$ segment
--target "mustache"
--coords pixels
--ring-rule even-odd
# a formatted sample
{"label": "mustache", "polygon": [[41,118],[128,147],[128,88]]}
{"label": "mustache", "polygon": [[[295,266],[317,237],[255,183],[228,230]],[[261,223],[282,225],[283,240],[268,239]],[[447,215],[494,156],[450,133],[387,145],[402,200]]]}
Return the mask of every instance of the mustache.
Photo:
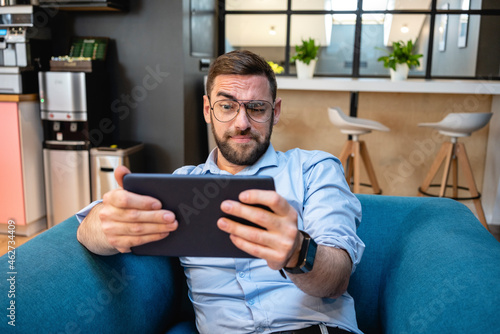
{"label": "mustache", "polygon": [[257,139],[258,136],[253,132],[252,132],[250,128],[249,128],[242,131],[234,131],[228,132],[226,133],[226,137],[242,136],[251,135],[249,136],[253,139]]}

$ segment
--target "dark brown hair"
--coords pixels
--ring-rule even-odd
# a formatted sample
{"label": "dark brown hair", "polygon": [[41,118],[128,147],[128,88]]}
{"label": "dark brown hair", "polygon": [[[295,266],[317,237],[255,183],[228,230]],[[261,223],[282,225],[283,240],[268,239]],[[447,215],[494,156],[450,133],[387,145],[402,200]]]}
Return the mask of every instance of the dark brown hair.
{"label": "dark brown hair", "polygon": [[261,75],[267,77],[269,82],[270,90],[273,101],[276,99],[277,87],[275,73],[265,59],[258,55],[247,50],[236,50],[219,56],[213,63],[210,68],[208,75],[206,87],[207,87],[207,95],[211,92],[215,78],[220,75]]}

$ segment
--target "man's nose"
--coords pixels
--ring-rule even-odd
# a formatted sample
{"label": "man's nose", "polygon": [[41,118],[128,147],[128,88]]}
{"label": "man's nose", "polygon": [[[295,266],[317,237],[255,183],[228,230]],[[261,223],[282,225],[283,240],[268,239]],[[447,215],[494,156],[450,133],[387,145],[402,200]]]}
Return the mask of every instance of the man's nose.
{"label": "man's nose", "polygon": [[244,104],[240,104],[240,109],[234,120],[234,125],[238,128],[242,130],[245,130],[251,126],[250,121],[250,120],[246,111],[246,107]]}

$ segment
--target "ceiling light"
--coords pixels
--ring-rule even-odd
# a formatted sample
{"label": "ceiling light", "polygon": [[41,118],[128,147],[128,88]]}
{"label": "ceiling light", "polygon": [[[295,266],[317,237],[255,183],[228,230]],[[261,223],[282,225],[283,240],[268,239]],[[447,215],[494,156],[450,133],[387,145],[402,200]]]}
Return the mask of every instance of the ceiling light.
{"label": "ceiling light", "polygon": [[271,26],[270,31],[269,29],[269,34],[272,35],[276,35],[276,31],[274,26]]}
{"label": "ceiling light", "polygon": [[401,28],[401,32],[404,33],[408,33],[409,31],[409,27],[408,29],[407,25],[403,25]]}

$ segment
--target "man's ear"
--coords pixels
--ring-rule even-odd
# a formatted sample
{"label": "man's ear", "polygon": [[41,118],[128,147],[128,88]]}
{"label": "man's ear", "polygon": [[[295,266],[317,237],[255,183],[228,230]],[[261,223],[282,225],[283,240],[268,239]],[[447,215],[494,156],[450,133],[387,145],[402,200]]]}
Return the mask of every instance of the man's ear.
{"label": "man's ear", "polygon": [[278,123],[281,112],[281,98],[277,97],[275,101],[274,112],[274,121],[273,125],[275,125]]}
{"label": "man's ear", "polygon": [[210,112],[210,102],[207,95],[204,95],[203,98],[203,110],[204,116],[206,123],[211,123]]}

